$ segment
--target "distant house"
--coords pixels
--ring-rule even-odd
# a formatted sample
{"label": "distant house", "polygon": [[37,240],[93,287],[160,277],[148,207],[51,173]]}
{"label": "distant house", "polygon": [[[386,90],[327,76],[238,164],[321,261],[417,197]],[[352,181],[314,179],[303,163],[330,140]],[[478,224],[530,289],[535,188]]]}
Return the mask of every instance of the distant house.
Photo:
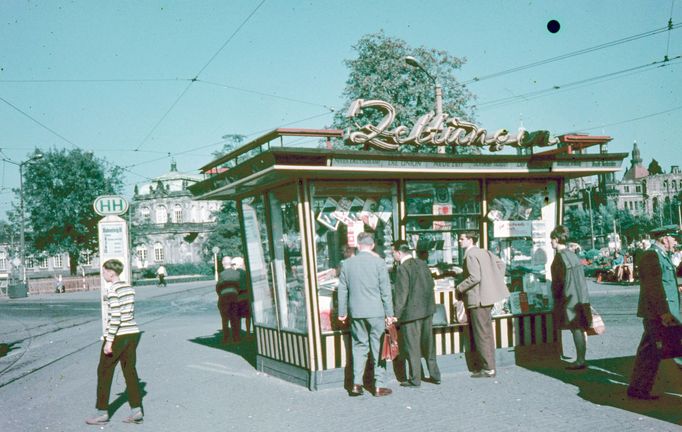
{"label": "distant house", "polygon": [[141,269],[163,264],[202,263],[201,253],[208,234],[215,226],[215,213],[220,207],[220,201],[195,201],[187,187],[204,179],[201,175],[177,172],[177,163],[173,160],[169,172],[144,183],[136,185],[130,209],[133,235],[131,255],[132,269]]}

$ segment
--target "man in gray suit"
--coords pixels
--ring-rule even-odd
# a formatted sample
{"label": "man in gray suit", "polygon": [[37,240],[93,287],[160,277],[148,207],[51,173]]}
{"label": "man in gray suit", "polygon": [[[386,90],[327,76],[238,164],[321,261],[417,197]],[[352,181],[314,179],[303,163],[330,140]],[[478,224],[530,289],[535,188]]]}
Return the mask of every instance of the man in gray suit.
{"label": "man in gray suit", "polygon": [[363,232],[357,235],[358,254],[343,261],[339,277],[338,296],[338,319],[344,323],[350,314],[351,322],[351,330],[353,365],[353,385],[350,391],[350,396],[360,396],[363,392],[363,375],[367,356],[370,351],[374,361],[375,396],[386,396],[392,393],[391,389],[386,388],[386,362],[380,358],[380,342],[387,325],[396,321],[393,312],[391,289],[385,262],[373,252],[374,240],[371,234]]}
{"label": "man in gray suit", "polygon": [[425,358],[430,377],[423,380],[436,384],[440,384],[441,377],[436,358],[432,326],[432,321],[435,310],[434,287],[435,283],[427,264],[422,260],[413,258],[410,248],[405,240],[400,240],[393,243],[393,254],[395,261],[399,263],[396,273],[394,304],[395,314],[400,324],[400,345],[401,357],[408,361],[410,372],[410,377],[400,385],[404,387],[419,387],[421,383],[421,357]]}
{"label": "man in gray suit", "polygon": [[464,266],[463,281],[456,286],[456,295],[462,298],[467,311],[474,344],[472,364],[473,378],[492,378],[496,376],[495,365],[495,350],[491,311],[494,304],[510,295],[505,283],[504,276],[505,263],[491,252],[479,248],[475,245],[478,240],[478,234],[474,232],[460,233],[459,244],[464,251]]}

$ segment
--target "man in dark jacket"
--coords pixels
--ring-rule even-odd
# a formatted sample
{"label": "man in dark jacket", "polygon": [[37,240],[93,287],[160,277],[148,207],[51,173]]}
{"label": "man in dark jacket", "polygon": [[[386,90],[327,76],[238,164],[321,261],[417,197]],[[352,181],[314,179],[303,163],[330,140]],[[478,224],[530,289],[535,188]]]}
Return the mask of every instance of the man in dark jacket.
{"label": "man in dark jacket", "polygon": [[423,380],[440,385],[441,377],[436,358],[432,327],[432,317],[435,311],[434,288],[434,282],[427,264],[421,260],[413,258],[407,242],[401,240],[393,243],[393,257],[398,264],[395,284],[394,311],[400,325],[400,345],[401,358],[406,359],[409,365],[410,375],[407,381],[400,384],[404,387],[419,387],[421,383],[421,357],[425,358],[430,377]]}
{"label": "man in dark jacket", "polygon": [[222,344],[228,343],[229,334],[228,327],[230,328],[233,342],[240,342],[240,323],[241,319],[238,309],[238,298],[239,292],[246,289],[245,284],[245,277],[238,271],[232,268],[232,258],[228,256],[222,258],[223,271],[220,274],[219,279],[216,285],[216,292],[218,296],[218,300],[217,305],[221,316],[222,328]]}
{"label": "man in dark jacket", "polygon": [[[664,327],[682,324],[682,318],[680,314],[680,295],[674,267],[669,257],[669,253],[673,251],[677,243],[676,237],[678,233],[677,227],[660,227],[652,231],[651,235],[655,242],[643,255],[640,268],[640,295],[637,315],[643,318],[644,332],[637,351],[631,379],[627,392],[628,396],[632,398],[647,400],[659,399],[651,393],[661,359],[660,351],[657,346],[663,338]],[[677,363],[681,359],[675,359]]]}

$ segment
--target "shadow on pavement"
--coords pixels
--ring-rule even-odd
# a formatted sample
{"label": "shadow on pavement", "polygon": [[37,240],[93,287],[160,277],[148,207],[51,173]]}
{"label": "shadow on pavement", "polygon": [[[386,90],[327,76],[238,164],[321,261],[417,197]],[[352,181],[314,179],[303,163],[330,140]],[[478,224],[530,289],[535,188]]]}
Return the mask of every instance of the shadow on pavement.
{"label": "shadow on pavement", "polygon": [[11,351],[19,348],[16,342],[15,342],[8,344],[4,343],[0,343],[0,358],[4,357],[5,356]]}
{"label": "shadow on pavement", "polygon": [[190,342],[236,354],[245,359],[254,369],[258,366],[256,360],[257,352],[256,340],[254,336],[247,338],[245,332],[241,331],[241,341],[236,343],[232,342],[226,343],[222,343],[222,331],[218,331],[210,336],[200,336],[189,340]]}
{"label": "shadow on pavement", "polygon": [[578,387],[580,397],[592,403],[614,407],[672,423],[678,425],[682,424],[682,373],[671,360],[662,361],[658,373],[653,393],[659,395],[660,399],[653,401],[644,401],[628,398],[626,392],[634,360],[633,356],[625,357],[589,360],[587,369],[575,371],[566,370],[567,363],[556,360],[530,361],[518,362],[519,366],[565,382]]}
{"label": "shadow on pavement", "polygon": [[[128,402],[128,398],[127,391],[125,391],[118,394],[117,395],[116,399],[109,403],[109,411],[110,415],[118,411],[124,404]],[[145,389],[146,387],[146,383],[140,380],[140,390],[143,400],[144,404],[144,397],[147,393]]]}

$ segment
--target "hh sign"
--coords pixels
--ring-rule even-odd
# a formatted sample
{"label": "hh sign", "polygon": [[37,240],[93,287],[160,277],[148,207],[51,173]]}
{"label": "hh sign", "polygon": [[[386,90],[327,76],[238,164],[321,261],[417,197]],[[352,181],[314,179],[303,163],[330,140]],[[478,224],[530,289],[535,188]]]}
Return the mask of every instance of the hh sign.
{"label": "hh sign", "polygon": [[98,196],[94,202],[94,209],[97,214],[102,216],[117,215],[122,215],[127,211],[129,206],[127,201],[124,197],[115,195]]}

